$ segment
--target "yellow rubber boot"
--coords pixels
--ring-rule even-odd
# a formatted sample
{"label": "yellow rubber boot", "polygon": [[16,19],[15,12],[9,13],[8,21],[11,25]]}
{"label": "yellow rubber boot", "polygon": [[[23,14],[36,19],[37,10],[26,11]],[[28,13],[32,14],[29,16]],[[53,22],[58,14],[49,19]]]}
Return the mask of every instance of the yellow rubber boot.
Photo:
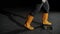
{"label": "yellow rubber boot", "polygon": [[42,18],[42,23],[45,25],[51,25],[51,22],[48,21],[48,13],[43,13]]}
{"label": "yellow rubber boot", "polygon": [[32,21],[34,17],[30,15],[28,15],[28,17],[24,26],[30,30],[34,30],[34,27],[31,26]]}

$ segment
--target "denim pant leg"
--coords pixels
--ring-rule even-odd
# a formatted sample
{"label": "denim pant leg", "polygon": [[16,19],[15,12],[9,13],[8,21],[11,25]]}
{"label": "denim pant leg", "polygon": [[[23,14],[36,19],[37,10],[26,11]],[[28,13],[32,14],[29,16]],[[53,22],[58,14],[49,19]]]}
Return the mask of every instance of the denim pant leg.
{"label": "denim pant leg", "polygon": [[43,5],[43,3],[35,5],[34,9],[30,12],[30,15],[34,16],[40,12],[41,8]]}
{"label": "denim pant leg", "polygon": [[49,11],[49,7],[50,9],[48,1],[46,1],[43,6],[44,10],[45,10],[44,13],[48,13]]}

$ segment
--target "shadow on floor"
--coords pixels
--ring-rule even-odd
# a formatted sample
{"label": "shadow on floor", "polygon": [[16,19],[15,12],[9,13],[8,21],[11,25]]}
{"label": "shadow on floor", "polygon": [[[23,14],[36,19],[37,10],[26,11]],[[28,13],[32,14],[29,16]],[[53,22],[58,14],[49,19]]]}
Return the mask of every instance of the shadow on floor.
{"label": "shadow on floor", "polygon": [[[25,19],[27,18],[19,15],[17,15],[13,13],[11,13],[7,11],[2,10],[0,13],[4,15],[8,16],[8,18],[19,26],[24,28],[25,29],[20,29],[9,32],[3,34],[16,34],[22,32],[20,33],[27,31],[31,31],[27,29],[22,25],[22,24],[13,19],[11,15],[17,16],[22,18]],[[35,27],[35,29],[40,28],[40,26],[36,26],[38,27]],[[39,24],[41,23],[34,22],[33,20],[34,23]]]}

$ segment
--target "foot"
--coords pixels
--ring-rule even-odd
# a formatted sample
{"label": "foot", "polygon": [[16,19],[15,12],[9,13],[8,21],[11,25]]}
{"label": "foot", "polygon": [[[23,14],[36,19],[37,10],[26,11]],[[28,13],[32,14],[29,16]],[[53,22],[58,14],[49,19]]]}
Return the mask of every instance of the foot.
{"label": "foot", "polygon": [[28,29],[30,30],[34,30],[34,27],[33,27],[29,25],[25,25],[27,24],[23,25]]}
{"label": "foot", "polygon": [[52,25],[51,22],[47,21],[43,21],[43,24],[46,25]]}

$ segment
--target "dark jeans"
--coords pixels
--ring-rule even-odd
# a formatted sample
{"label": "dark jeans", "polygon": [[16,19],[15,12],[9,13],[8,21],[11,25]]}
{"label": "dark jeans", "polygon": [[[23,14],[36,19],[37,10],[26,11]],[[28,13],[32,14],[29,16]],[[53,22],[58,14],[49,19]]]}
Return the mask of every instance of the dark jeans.
{"label": "dark jeans", "polygon": [[30,15],[34,16],[39,13],[40,13],[41,8],[43,8],[43,12],[46,13],[50,12],[49,11],[49,4],[47,0],[44,4],[43,2],[40,4],[35,4],[37,5],[33,6],[33,9],[30,13]]}

